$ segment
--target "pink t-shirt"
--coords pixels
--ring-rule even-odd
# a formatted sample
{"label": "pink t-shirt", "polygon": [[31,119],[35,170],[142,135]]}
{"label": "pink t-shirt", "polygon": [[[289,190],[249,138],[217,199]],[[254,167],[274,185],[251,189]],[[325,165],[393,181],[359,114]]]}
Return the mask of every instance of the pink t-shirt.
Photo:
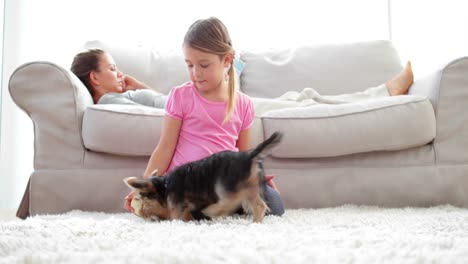
{"label": "pink t-shirt", "polygon": [[165,107],[166,114],[171,117],[182,121],[182,125],[180,131],[177,145],[171,162],[167,170],[170,171],[174,168],[183,164],[204,158],[215,153],[226,150],[238,151],[236,145],[240,132],[251,127],[254,117],[254,109],[252,101],[248,96],[240,92],[237,92],[236,99],[236,104],[233,112],[230,121],[223,124],[227,106],[227,102],[216,102],[210,101],[202,97],[198,92],[192,82],[188,82],[181,86],[172,89]]}

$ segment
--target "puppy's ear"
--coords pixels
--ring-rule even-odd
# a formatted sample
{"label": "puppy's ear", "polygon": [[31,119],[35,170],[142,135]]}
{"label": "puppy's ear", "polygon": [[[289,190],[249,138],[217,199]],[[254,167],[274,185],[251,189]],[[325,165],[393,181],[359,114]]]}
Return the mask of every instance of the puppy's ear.
{"label": "puppy's ear", "polygon": [[155,191],[155,187],[151,180],[147,179],[139,179],[135,177],[129,177],[124,179],[125,184],[131,189],[135,191],[146,192],[153,192]]}

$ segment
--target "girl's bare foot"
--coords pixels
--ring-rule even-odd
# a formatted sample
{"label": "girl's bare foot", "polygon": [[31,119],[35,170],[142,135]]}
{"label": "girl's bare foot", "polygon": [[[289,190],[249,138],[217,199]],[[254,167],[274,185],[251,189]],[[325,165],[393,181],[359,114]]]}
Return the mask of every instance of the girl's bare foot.
{"label": "girl's bare foot", "polygon": [[411,64],[408,60],[406,67],[397,75],[392,79],[386,83],[386,86],[391,96],[393,96],[407,94],[409,89],[413,82],[414,77],[411,65]]}

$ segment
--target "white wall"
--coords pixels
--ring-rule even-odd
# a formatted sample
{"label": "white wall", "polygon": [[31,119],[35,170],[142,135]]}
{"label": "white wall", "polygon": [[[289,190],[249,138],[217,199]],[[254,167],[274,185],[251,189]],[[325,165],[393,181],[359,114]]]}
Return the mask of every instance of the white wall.
{"label": "white wall", "polygon": [[257,47],[288,47],[295,44],[352,41],[387,38],[386,0],[360,0],[352,1],[334,0],[309,2],[298,0],[247,1],[243,0],[233,1],[232,6],[220,4],[218,0],[175,0],[162,3],[158,1],[92,0],[71,1],[51,0],[15,0],[23,4],[21,33],[24,37],[24,60],[43,59],[53,59],[57,62],[69,63],[71,59],[69,55],[74,53],[86,39],[102,39],[116,43],[152,45],[164,49],[179,49],[186,30],[196,19],[212,16],[219,18],[228,26],[236,48]]}
{"label": "white wall", "polygon": [[468,1],[462,0],[415,0],[411,1],[397,0],[391,0],[392,27],[392,41],[400,52],[402,59],[413,61],[413,68],[415,72],[415,78],[421,77],[433,71],[437,67],[455,58],[462,56],[468,56]]}
{"label": "white wall", "polygon": [[9,77],[15,68],[21,63],[20,59],[23,55],[24,47],[23,34],[18,34],[24,23],[20,20],[23,2],[19,1],[13,1],[5,0],[5,20],[4,31],[3,54],[2,95],[0,153],[0,208],[9,208],[17,205],[24,189],[28,177],[32,170],[32,145],[33,141],[32,132],[32,124],[28,117],[16,107],[9,95],[7,87]]}

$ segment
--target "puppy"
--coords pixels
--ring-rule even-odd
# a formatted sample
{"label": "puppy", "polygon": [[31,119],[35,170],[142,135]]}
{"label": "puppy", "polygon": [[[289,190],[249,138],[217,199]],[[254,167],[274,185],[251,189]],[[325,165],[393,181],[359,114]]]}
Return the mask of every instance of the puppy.
{"label": "puppy", "polygon": [[135,214],[146,219],[173,219],[192,220],[196,216],[202,215],[211,218],[225,216],[231,214],[241,207],[245,212],[253,215],[253,222],[262,222],[268,208],[263,198],[266,187],[265,177],[261,163],[267,152],[281,141],[282,133],[276,132],[252,150],[239,152],[225,151],[214,154],[203,159],[185,164],[162,176],[156,176],[157,172],[153,173],[153,176],[147,179],[139,179],[132,177],[123,180],[135,193],[130,205],[135,209]]}

